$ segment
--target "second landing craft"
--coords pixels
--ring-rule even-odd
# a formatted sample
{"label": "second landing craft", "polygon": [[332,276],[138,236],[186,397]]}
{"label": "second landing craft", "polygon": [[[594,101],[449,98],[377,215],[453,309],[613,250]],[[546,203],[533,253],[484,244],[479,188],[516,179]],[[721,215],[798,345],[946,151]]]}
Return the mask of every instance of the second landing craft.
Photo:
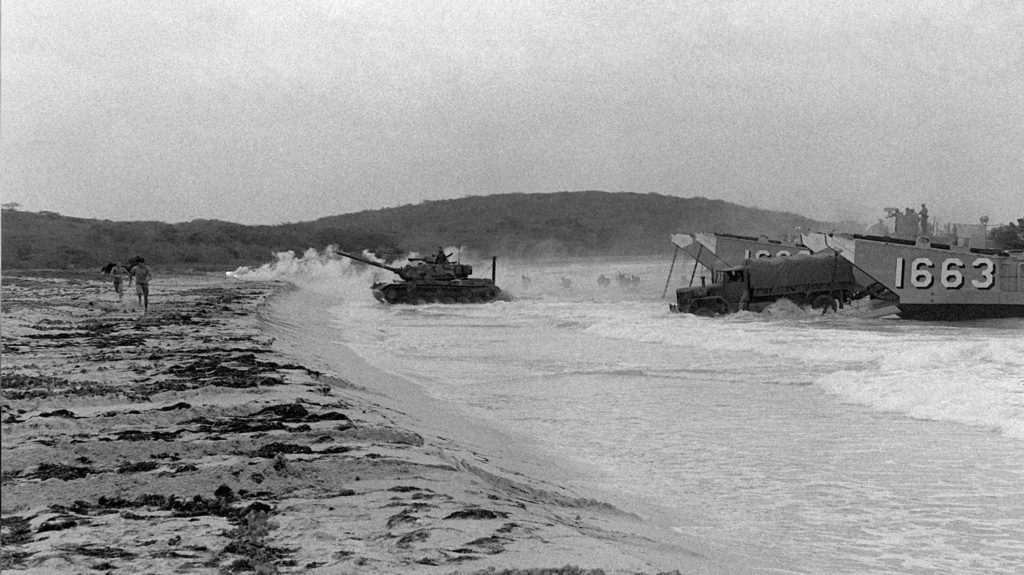
{"label": "second landing craft", "polygon": [[812,248],[801,241],[782,241],[732,234],[703,232],[694,234],[676,234],[671,237],[678,249],[712,273],[714,285],[706,285],[706,278],[702,273],[699,287],[694,287],[695,276],[690,278],[690,287],[679,288],[676,293],[677,302],[670,306],[672,310],[703,315],[718,315],[742,310],[759,311],[778,300],[787,299],[799,305],[819,309],[842,309],[844,313],[875,317],[896,312],[892,304],[896,297],[881,284],[842,258],[835,258],[835,251],[824,246]]}
{"label": "second landing craft", "polygon": [[693,234],[673,234],[672,241],[679,250],[686,254],[708,269],[715,270],[741,265],[747,258],[781,257],[812,253],[808,248],[800,243],[770,240],[765,237],[753,237],[730,234],[701,232]]}

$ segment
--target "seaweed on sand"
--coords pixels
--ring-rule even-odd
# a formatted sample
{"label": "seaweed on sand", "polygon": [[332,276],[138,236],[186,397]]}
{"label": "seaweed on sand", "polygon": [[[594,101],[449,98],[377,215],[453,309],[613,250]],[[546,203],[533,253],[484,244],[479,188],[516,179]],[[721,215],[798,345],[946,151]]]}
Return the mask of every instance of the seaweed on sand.
{"label": "seaweed on sand", "polygon": [[64,481],[69,481],[83,478],[90,474],[97,472],[88,467],[73,466],[56,463],[40,463],[34,471],[22,473],[22,477],[29,479],[58,479]]}
{"label": "seaweed on sand", "polygon": [[79,545],[71,545],[59,547],[61,550],[90,557],[110,559],[111,558],[131,559],[137,555],[125,550],[112,547],[84,544]]}
{"label": "seaweed on sand", "polygon": [[292,444],[277,442],[262,445],[254,454],[255,457],[273,459],[279,454],[312,454],[313,450],[309,447],[304,445]]}
{"label": "seaweed on sand", "polygon": [[223,553],[242,555],[226,568],[227,572],[254,571],[259,575],[270,575],[278,573],[276,563],[294,552],[295,549],[273,547],[266,544],[266,539],[273,525],[267,522],[274,510],[269,506],[261,503],[256,503],[235,514],[230,520],[238,526],[227,534],[232,539],[224,549]]}
{"label": "seaweed on sand", "polygon": [[[542,568],[520,569],[516,568],[496,570],[492,568],[472,572],[470,575],[607,575],[603,569],[585,569],[575,566],[568,565],[558,568]],[[669,573],[664,574],[665,575],[674,575]],[[677,575],[678,571],[672,573]]]}
{"label": "seaweed on sand", "polygon": [[31,552],[23,551],[19,547],[32,541],[32,532],[29,518],[17,516],[0,516],[0,538],[4,542],[0,549],[0,571],[22,566],[27,558],[34,554]]}
{"label": "seaweed on sand", "polygon": [[502,512],[479,508],[471,508],[454,512],[448,515],[445,519],[478,519],[476,520],[492,519],[507,518],[509,514]]}

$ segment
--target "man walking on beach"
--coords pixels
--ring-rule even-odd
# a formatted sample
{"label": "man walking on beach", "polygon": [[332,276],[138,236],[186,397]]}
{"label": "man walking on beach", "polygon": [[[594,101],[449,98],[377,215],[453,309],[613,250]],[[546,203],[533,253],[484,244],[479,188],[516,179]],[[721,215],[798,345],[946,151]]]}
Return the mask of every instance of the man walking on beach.
{"label": "man walking on beach", "polygon": [[140,305],[144,305],[144,311],[148,311],[149,284],[152,274],[150,269],[146,266],[144,258],[138,256],[136,265],[132,268],[130,273],[136,284],[136,291]]}
{"label": "man walking on beach", "polygon": [[113,285],[118,297],[118,302],[123,300],[124,287],[123,284],[124,279],[128,276],[128,272],[121,264],[118,260],[109,270],[113,280]]}

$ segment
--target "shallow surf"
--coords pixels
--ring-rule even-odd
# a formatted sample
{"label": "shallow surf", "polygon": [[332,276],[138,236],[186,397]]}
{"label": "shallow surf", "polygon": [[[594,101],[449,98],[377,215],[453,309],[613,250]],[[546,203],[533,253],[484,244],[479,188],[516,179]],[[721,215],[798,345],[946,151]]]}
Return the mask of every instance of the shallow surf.
{"label": "shallow surf", "polygon": [[[369,298],[363,277],[342,274],[324,287],[343,298],[327,309],[324,345],[348,349],[367,363],[412,383],[432,398],[463,409],[505,433],[524,436],[543,453],[576,462],[586,473],[574,480],[578,486],[635,496],[665,508],[678,531],[782,572],[889,573],[977,572],[1014,574],[1024,562],[1024,458],[1024,402],[1019,374],[1024,372],[1023,324],[1016,321],[948,324],[824,317],[782,307],[769,315],[740,314],[722,320],[670,314],[660,297],[666,269],[661,262],[620,262],[621,269],[644,279],[639,289],[597,288],[592,279],[610,272],[606,264],[583,262],[567,266],[522,266],[509,276],[530,275],[532,282],[511,301],[480,305],[381,306]],[[574,278],[575,289],[562,288],[566,274]]]}

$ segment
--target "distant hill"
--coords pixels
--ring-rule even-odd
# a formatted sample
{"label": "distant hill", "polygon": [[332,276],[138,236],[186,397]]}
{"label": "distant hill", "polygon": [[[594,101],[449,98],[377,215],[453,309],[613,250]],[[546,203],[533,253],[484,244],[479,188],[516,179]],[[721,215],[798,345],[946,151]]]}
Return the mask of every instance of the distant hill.
{"label": "distant hill", "polygon": [[517,257],[556,255],[576,256],[599,255],[634,255],[668,253],[674,249],[669,240],[670,234],[686,231],[728,231],[755,235],[766,234],[775,237],[792,233],[797,226],[816,229],[824,225],[799,215],[748,208],[718,200],[618,192],[583,191],[537,194],[507,194],[443,200],[323,218],[307,224],[317,230],[345,230],[355,233],[384,232],[401,247],[427,251],[442,245],[465,245],[479,251]]}
{"label": "distant hill", "polygon": [[35,213],[4,209],[2,216],[2,268],[96,268],[113,259],[142,255],[158,266],[219,269],[266,263],[278,251],[320,249],[334,243],[344,250],[368,250],[395,255],[409,251],[431,252],[439,246],[461,245],[482,254],[518,258],[553,256],[652,255],[671,253],[670,234],[689,231],[719,231],[778,238],[799,229],[832,229],[828,225],[795,214],[749,208],[717,200],[645,194],[586,191],[536,194],[507,194],[425,202],[418,204],[325,217],[314,221],[267,226],[249,226],[214,220],[195,220],[186,223],[122,222],[69,217],[50,212]]}

